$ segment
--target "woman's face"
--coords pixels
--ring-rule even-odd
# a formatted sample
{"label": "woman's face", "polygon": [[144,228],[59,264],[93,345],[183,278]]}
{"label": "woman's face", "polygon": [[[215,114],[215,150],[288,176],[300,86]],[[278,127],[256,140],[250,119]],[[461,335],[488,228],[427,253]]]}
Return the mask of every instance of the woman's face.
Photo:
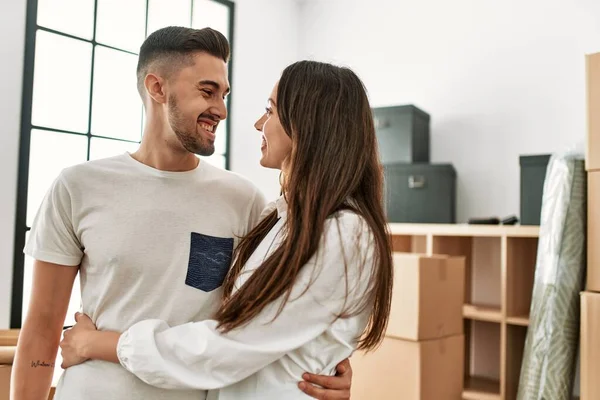
{"label": "woman's face", "polygon": [[262,156],[260,162],[263,167],[277,169],[282,169],[284,162],[291,152],[292,146],[291,138],[285,132],[280,122],[277,110],[277,89],[278,85],[276,84],[268,101],[265,114],[255,123],[255,128],[262,133],[262,143],[261,148]]}

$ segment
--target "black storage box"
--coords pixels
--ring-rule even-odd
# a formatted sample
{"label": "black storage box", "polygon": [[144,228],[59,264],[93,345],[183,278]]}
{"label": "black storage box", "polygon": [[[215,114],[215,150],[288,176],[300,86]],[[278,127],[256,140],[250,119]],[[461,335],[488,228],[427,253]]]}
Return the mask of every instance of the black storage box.
{"label": "black storage box", "polygon": [[394,164],[384,165],[385,183],[385,203],[388,222],[405,223],[455,223],[456,201],[456,173],[454,167],[450,164],[419,164],[398,163]]}
{"label": "black storage box", "polygon": [[412,105],[406,105],[402,106],[397,106],[374,108],[373,113],[376,132],[379,144],[379,148],[382,163],[386,164],[402,162],[405,163],[426,163],[430,161],[430,117],[427,113]]}
{"label": "black storage box", "polygon": [[551,156],[547,154],[545,155],[536,155],[520,156],[520,221],[521,225],[540,225],[541,210],[544,184],[547,166]]}

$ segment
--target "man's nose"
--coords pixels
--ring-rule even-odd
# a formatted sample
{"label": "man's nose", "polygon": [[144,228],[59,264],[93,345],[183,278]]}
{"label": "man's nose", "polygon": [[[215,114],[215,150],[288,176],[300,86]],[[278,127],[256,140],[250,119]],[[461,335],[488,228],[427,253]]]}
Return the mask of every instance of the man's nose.
{"label": "man's nose", "polygon": [[223,120],[226,119],[227,115],[227,111],[226,104],[224,99],[220,99],[218,103],[211,110],[214,116],[218,118],[219,120]]}

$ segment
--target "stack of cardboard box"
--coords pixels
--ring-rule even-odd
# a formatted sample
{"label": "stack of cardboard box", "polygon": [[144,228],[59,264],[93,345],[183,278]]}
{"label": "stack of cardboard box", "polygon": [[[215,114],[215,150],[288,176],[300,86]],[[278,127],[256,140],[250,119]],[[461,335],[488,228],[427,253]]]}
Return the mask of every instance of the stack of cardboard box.
{"label": "stack of cardboard box", "polygon": [[464,301],[465,261],[464,257],[432,256],[413,254],[394,253],[395,276],[391,315],[385,339],[380,347],[368,354],[358,350],[351,359],[353,371],[352,400],[456,400],[462,397],[464,377],[464,339],[462,310]]}
{"label": "stack of cardboard box", "polygon": [[581,400],[593,400],[600,399],[600,379],[598,379],[600,371],[600,214],[600,53],[587,55],[587,105],[588,127],[586,165],[588,176],[588,208],[587,267],[586,290],[581,296],[581,372]]}
{"label": "stack of cardboard box", "polygon": [[0,348],[0,400],[9,400],[11,369],[14,356],[14,347],[2,346]]}
{"label": "stack of cardboard box", "polygon": [[14,355],[16,348],[18,334],[18,330],[8,330],[6,331],[0,331],[0,400],[9,400],[10,384],[11,373]]}

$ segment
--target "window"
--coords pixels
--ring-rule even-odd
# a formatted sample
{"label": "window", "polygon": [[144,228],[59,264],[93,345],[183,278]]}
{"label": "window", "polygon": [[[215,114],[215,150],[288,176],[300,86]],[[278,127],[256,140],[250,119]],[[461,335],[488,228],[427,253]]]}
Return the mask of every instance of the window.
{"label": "window", "polygon": [[[11,320],[11,328],[20,328],[27,309],[31,286],[32,260],[22,254],[30,227],[44,195],[52,182],[63,168],[89,160],[107,157],[135,150],[141,139],[144,118],[142,106],[136,88],[137,51],[147,35],[165,26],[174,25],[202,28],[209,25],[221,32],[232,42],[234,4],[225,0],[28,0],[26,42],[24,73],[18,195],[15,240],[14,273]],[[228,168],[228,123],[222,123],[215,153],[206,160],[223,168]],[[76,282],[66,323],[71,323],[74,312],[79,309],[79,283]]]}

